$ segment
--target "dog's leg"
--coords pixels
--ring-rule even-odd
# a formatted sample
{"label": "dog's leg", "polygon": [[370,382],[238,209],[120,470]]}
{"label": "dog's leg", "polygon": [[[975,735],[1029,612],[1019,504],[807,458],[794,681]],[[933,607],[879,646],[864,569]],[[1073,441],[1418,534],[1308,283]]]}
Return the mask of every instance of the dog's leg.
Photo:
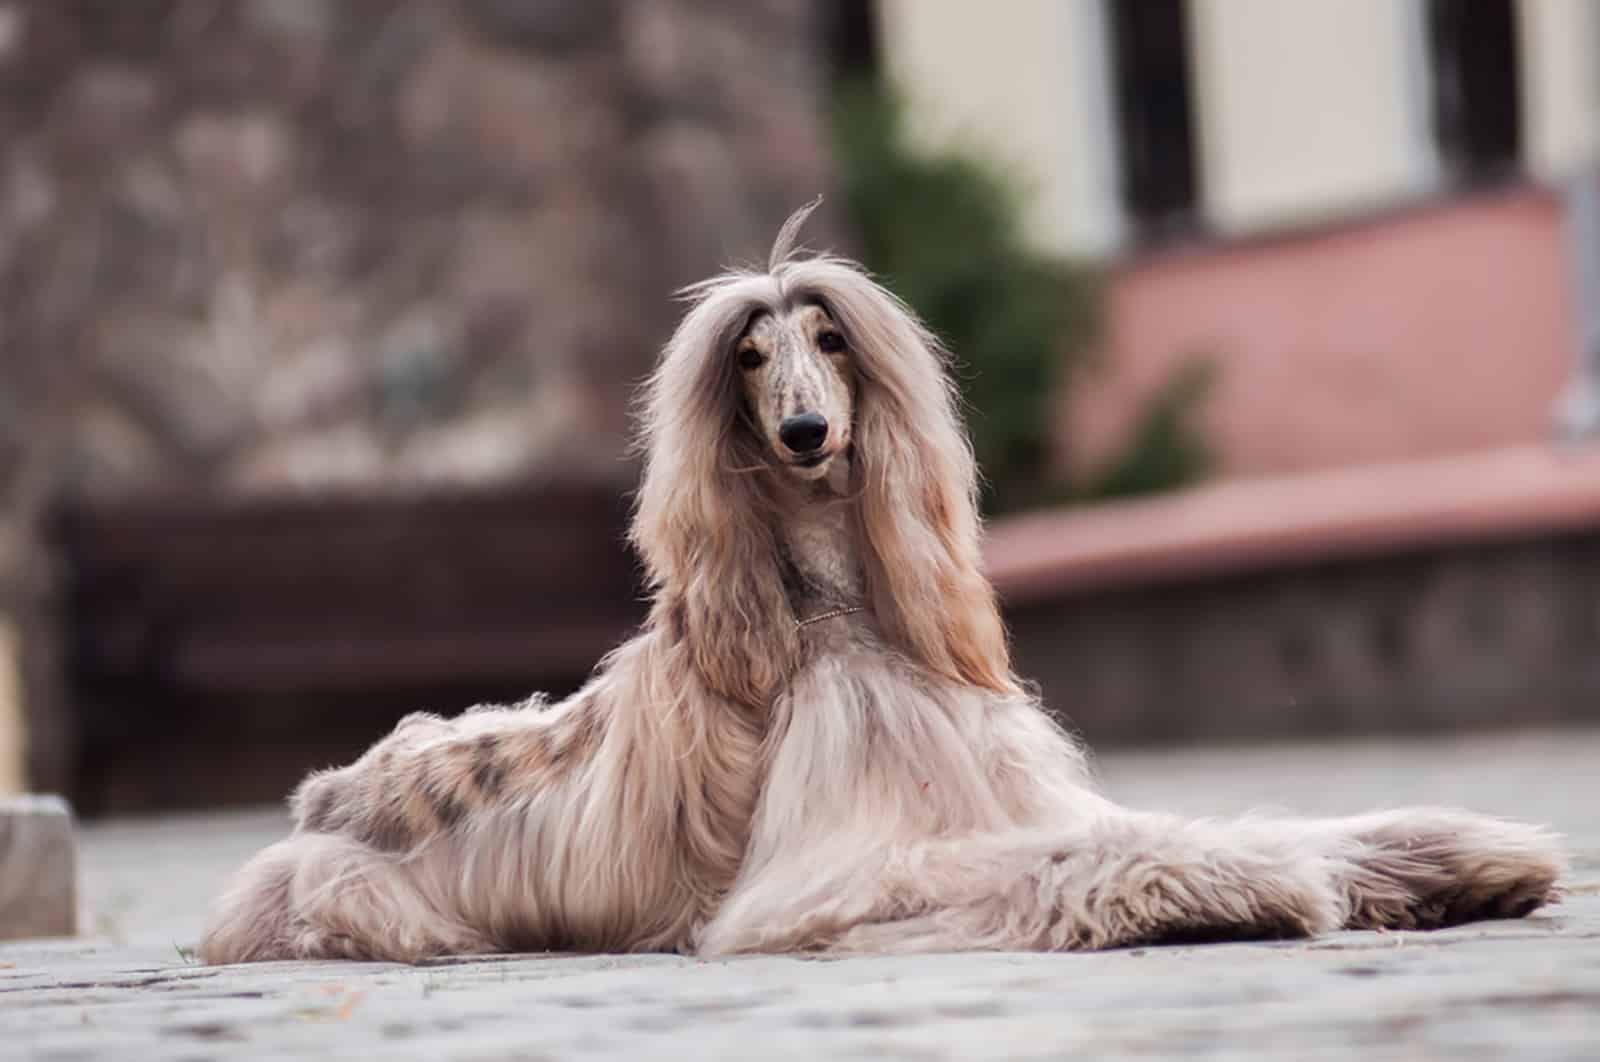
{"label": "dog's leg", "polygon": [[407,717],[352,765],[311,775],[299,786],[289,802],[297,830],[338,835],[363,842],[380,851],[405,852],[502,803],[544,790],[571,765],[593,754],[605,722],[600,699],[589,689],[553,709],[536,702],[524,707],[472,712],[451,721],[420,712]]}
{"label": "dog's leg", "polygon": [[[1461,812],[1415,809],[1334,820],[1253,820],[1189,822],[1135,812],[1117,813],[1072,834],[1012,834],[914,843],[833,876],[805,875],[831,853],[751,877],[749,894],[736,892],[701,941],[708,952],[782,950],[889,951],[1090,949],[1149,943],[1304,936],[1344,928],[1433,928],[1479,918],[1520,916],[1556,898],[1565,863],[1554,837],[1543,830]],[[803,906],[785,906],[784,895],[801,897]]]}
{"label": "dog's leg", "polygon": [[700,939],[706,952],[822,949],[843,951],[1028,950],[1095,949],[1153,942],[1298,937],[1339,928],[1347,914],[1340,884],[1348,868],[1341,860],[1256,823],[1184,822],[1163,816],[1119,812],[1081,829],[1060,833],[1024,832],[913,843],[854,866],[841,875],[816,874],[837,852],[800,853],[796,861],[752,877],[748,894],[737,890]]}
{"label": "dog's leg", "polygon": [[1351,928],[1432,929],[1480,919],[1519,917],[1558,899],[1567,863],[1559,838],[1548,830],[1453,809],[1410,808],[1300,825],[1308,837],[1331,838],[1347,848],[1353,868],[1344,879]]}
{"label": "dog's leg", "polygon": [[[493,828],[515,807],[518,819],[536,825],[549,819],[549,840],[537,855],[555,851],[571,811],[572,774],[594,756],[606,724],[603,702],[592,686],[562,705],[476,711],[450,721],[424,714],[409,716],[351,766],[310,775],[290,798],[295,832],[248,863],[216,904],[199,953],[210,963],[289,958],[381,958],[410,961],[439,954],[494,951],[526,924],[539,924],[539,902],[548,897],[531,882],[518,897],[483,896],[484,888],[466,885],[469,866],[473,882],[497,881],[500,867],[526,856],[522,830]],[[440,873],[434,864],[453,851],[456,874]],[[474,916],[491,907],[498,917]]]}
{"label": "dog's leg", "polygon": [[265,849],[241,869],[215,904],[200,944],[200,957],[212,963],[321,958],[415,960],[440,954],[496,951],[487,933],[467,927],[460,904],[423,873],[432,854],[456,832],[515,796],[558,783],[548,753],[555,739],[576,727],[577,704],[565,710],[536,707],[477,713],[452,722],[426,715],[409,716],[351,766],[310,776],[290,799],[295,826],[292,836]]}
{"label": "dog's leg", "polygon": [[561,705],[474,711],[451,720],[412,715],[352,765],[309,777],[292,798],[296,832],[249,863],[217,905],[200,951],[212,962],[323,956],[407,958],[505,949],[668,950],[682,946],[737,873],[758,789],[761,732],[754,722],[704,690],[677,657],[645,636],[623,647],[587,686]]}

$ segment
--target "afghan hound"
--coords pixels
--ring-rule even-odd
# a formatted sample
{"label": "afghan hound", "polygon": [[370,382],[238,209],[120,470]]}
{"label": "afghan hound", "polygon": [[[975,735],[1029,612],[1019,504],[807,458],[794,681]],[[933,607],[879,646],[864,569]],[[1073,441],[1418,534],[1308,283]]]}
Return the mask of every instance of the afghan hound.
{"label": "afghan hound", "polygon": [[981,569],[975,467],[939,344],[906,306],[848,261],[793,251],[806,208],[781,230],[767,269],[723,274],[689,289],[691,305],[643,390],[641,415],[644,468],[630,535],[653,587],[648,621],[567,701],[472,710],[452,720],[414,713],[350,766],[310,775],[291,798],[294,831],[244,866],[213,909],[200,952],[211,963],[328,957],[414,961],[434,956],[520,950],[677,951],[708,956],[734,953],[1096,949],[1153,942],[1292,937],[1350,928],[1426,928],[1526,913],[1557,898],[1565,863],[1556,837],[1540,828],[1448,809],[1409,809],[1348,818],[1193,821],[1118,807],[1097,791],[1082,747],[1054,723],[1012,671],[995,597]]}

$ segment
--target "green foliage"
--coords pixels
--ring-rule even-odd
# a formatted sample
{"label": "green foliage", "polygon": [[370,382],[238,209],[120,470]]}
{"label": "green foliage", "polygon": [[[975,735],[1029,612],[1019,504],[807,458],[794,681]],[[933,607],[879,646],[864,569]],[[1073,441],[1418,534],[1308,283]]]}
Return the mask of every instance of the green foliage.
{"label": "green foliage", "polygon": [[1145,406],[1122,453],[1094,475],[1082,496],[1098,499],[1129,496],[1160,491],[1199,480],[1210,472],[1214,464],[1214,454],[1193,426],[1193,417],[1213,383],[1215,373],[1212,361],[1192,359],[1184,363],[1165,385]]}
{"label": "green foliage", "polygon": [[1189,426],[1191,408],[1205,390],[1201,380],[1170,388],[1146,412],[1132,448],[1094,477],[1087,492],[1050,479],[1049,439],[1062,397],[1098,328],[1099,283],[1094,273],[1033,249],[1023,237],[1018,206],[1022,192],[980,159],[955,153],[931,154],[913,151],[905,144],[897,105],[883,90],[869,84],[843,88],[835,101],[833,131],[845,208],[862,262],[917,311],[958,356],[957,377],[965,399],[974,447],[985,476],[984,505],[995,512],[1102,493],[1160,489],[1188,481],[1203,470],[1206,462]]}

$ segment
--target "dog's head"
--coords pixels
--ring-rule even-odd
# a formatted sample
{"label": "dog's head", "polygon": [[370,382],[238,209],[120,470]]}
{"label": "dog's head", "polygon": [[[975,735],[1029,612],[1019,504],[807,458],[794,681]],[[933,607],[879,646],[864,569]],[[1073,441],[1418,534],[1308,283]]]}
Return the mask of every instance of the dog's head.
{"label": "dog's head", "polygon": [[640,424],[645,463],[632,537],[658,590],[658,607],[686,635],[704,675],[717,674],[716,688],[750,704],[770,692],[796,645],[782,573],[777,524],[810,494],[785,488],[821,482],[853,504],[871,609],[887,639],[940,674],[1000,691],[1016,689],[992,592],[981,571],[974,465],[941,346],[905,304],[851,263],[825,255],[794,255],[794,239],[808,209],[794,215],[779,234],[767,269],[719,275],[688,290],[693,302],[644,389]]}
{"label": "dog's head", "polygon": [[756,311],[729,352],[738,367],[743,414],[747,426],[762,443],[767,460],[790,475],[806,481],[825,478],[835,459],[848,452],[853,436],[855,378],[848,340],[824,302],[813,300]]}

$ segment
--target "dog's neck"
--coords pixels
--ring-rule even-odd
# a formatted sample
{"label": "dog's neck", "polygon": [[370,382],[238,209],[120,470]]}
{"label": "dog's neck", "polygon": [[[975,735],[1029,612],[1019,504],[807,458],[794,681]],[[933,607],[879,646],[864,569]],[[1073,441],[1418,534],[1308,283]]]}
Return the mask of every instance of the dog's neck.
{"label": "dog's neck", "polygon": [[793,491],[778,528],[785,559],[785,583],[796,618],[809,618],[835,609],[859,606],[865,601],[865,582],[858,544],[853,502],[849,497],[850,461],[842,456],[824,480]]}

